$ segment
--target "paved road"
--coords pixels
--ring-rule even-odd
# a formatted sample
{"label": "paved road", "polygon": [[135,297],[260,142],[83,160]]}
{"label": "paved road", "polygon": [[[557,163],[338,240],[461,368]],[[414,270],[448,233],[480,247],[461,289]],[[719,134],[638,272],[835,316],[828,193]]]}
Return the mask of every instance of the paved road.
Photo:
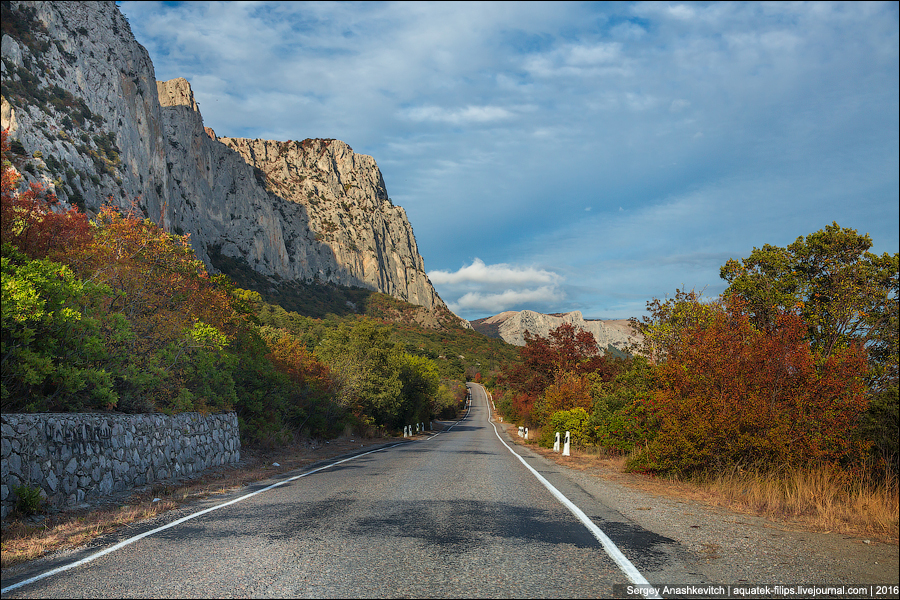
{"label": "paved road", "polygon": [[[484,389],[472,384],[473,402],[467,418],[439,435],[369,453],[291,481],[145,537],[91,561],[5,593],[4,597],[525,597],[610,597],[613,583],[627,584],[642,576],[652,583],[701,583],[701,577],[691,572],[690,557],[674,542],[644,530],[603,505],[542,458],[528,455],[524,460],[573,503],[613,541],[622,554],[618,564],[593,533],[511,453],[490,421]],[[215,505],[211,500],[190,512]],[[4,589],[17,582],[3,581]],[[514,451],[529,454],[521,446]]]}

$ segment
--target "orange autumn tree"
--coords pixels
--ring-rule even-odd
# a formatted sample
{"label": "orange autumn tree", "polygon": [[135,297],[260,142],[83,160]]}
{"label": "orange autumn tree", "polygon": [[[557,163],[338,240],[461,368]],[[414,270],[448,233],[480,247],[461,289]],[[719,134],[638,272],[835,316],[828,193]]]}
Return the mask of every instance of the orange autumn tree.
{"label": "orange autumn tree", "polygon": [[851,463],[865,456],[865,444],[854,435],[856,424],[867,405],[865,395],[866,353],[859,344],[835,351],[819,363],[806,338],[807,326],[799,315],[781,311],[775,327],[761,331],[752,325],[743,302],[736,298],[714,313],[707,325],[685,330],[671,351],[667,361],[658,367],[659,386],[647,408],[660,424],[657,436],[633,462],[634,469],[661,472],[690,473],[736,465],[757,467],[765,470],[814,462]]}
{"label": "orange autumn tree", "polygon": [[228,409],[235,401],[234,386],[222,361],[228,361],[226,349],[243,322],[232,306],[232,299],[225,286],[210,277],[190,246],[188,237],[169,234],[150,220],[138,217],[135,212],[104,206],[93,220],[94,241],[70,261],[84,277],[108,286],[112,291],[105,306],[109,312],[120,314],[129,322],[132,335],[118,341],[117,350],[132,357],[135,368],[121,383],[123,390],[141,398],[142,410],[157,409],[174,411],[216,409]]}
{"label": "orange autumn tree", "polygon": [[288,381],[285,405],[282,411],[285,423],[298,431],[304,430],[332,432],[344,416],[344,411],[340,405],[332,399],[337,395],[336,383],[333,378],[329,367],[310,353],[300,339],[283,330],[263,327],[262,333],[269,351],[266,357],[272,364]]}
{"label": "orange autumn tree", "polygon": [[509,399],[503,403],[507,416],[530,425],[541,426],[555,411],[572,409],[577,406],[589,409],[591,405],[589,375],[608,380],[618,371],[619,366],[600,351],[592,333],[576,328],[572,323],[564,323],[549,332],[548,338],[525,331],[525,346],[520,349],[521,364],[505,366],[500,378],[500,384],[509,391],[502,396]]}

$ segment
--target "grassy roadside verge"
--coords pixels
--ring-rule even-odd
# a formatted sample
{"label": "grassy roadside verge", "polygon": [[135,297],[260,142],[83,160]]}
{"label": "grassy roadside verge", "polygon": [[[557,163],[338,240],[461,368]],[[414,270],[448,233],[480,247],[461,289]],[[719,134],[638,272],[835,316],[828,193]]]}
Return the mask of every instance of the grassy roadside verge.
{"label": "grassy roadside verge", "polygon": [[737,513],[763,517],[782,527],[822,533],[834,532],[860,537],[871,537],[883,543],[898,544],[898,483],[896,479],[886,484],[864,479],[852,480],[845,474],[826,468],[787,471],[773,474],[763,474],[736,470],[713,477],[685,480],[674,478],[655,477],[625,472],[626,457],[605,455],[595,449],[573,449],[568,458],[538,445],[539,431],[531,433],[532,440],[526,441],[518,437],[517,426],[504,423],[508,434],[515,443],[529,446],[532,451],[569,468],[580,471],[658,496],[693,501],[730,510]]}
{"label": "grassy roadside verge", "polygon": [[315,444],[301,444],[269,452],[243,451],[242,464],[232,467],[211,469],[197,478],[181,483],[160,483],[122,497],[119,502],[93,505],[87,508],[40,516],[38,520],[25,518],[9,519],[3,523],[0,565],[3,569],[58,551],[83,545],[92,539],[127,524],[146,519],[193,501],[230,492],[275,475],[300,469],[314,463],[394,441],[397,438],[371,438],[346,437]]}

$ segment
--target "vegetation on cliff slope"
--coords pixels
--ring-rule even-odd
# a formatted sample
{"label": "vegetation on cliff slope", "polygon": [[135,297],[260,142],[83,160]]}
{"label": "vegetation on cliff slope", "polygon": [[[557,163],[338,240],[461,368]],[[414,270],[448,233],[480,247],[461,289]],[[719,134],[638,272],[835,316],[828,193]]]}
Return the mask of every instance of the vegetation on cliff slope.
{"label": "vegetation on cliff slope", "polygon": [[[303,328],[278,326],[278,311],[264,304],[259,294],[238,288],[225,276],[210,276],[192,252],[187,237],[171,235],[138,214],[105,207],[92,220],[75,208],[65,210],[37,184],[23,190],[3,131],[2,244],[2,411],[102,410],[175,412],[237,410],[246,442],[278,443],[302,432],[319,436],[335,435],[348,427],[396,428],[413,418],[423,420],[454,412],[465,396],[461,385],[442,381],[440,371],[432,359],[407,352],[388,328],[369,319],[322,324],[306,318]],[[265,314],[277,316],[262,324]]]}

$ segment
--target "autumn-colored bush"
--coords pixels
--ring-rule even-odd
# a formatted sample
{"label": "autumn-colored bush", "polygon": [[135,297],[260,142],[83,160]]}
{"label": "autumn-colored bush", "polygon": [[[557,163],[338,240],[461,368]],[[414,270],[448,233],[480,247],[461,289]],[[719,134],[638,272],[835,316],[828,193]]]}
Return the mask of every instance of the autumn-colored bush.
{"label": "autumn-colored bush", "polygon": [[686,329],[671,349],[667,361],[658,366],[658,387],[646,408],[659,424],[659,432],[631,466],[639,470],[686,473],[721,468],[727,465],[750,465],[764,469],[815,462],[848,463],[866,455],[865,443],[853,434],[859,418],[866,408],[865,385],[866,353],[858,344],[841,349],[818,361],[806,338],[807,327],[801,316],[781,311],[775,327],[761,331],[754,328],[741,300],[733,298],[704,325]]}
{"label": "autumn-colored bush", "polygon": [[3,129],[0,144],[2,151],[2,200],[0,204],[0,232],[3,241],[12,245],[28,257],[34,259],[50,258],[57,261],[80,248],[93,237],[88,217],[76,209],[63,209],[55,196],[39,183],[32,183],[25,189],[20,189],[22,178],[12,166],[8,131]]}
{"label": "autumn-colored bush", "polygon": [[337,389],[336,383],[332,377],[329,367],[307,350],[301,339],[282,330],[271,328],[263,328],[262,332],[269,351],[266,356],[276,370],[287,377],[287,384],[282,387],[283,403],[280,412],[286,425],[297,431],[315,432],[319,434],[338,431],[346,412],[335,400]]}
{"label": "autumn-colored bush", "polygon": [[591,380],[606,381],[612,378],[620,368],[618,361],[602,355],[592,334],[586,331],[577,329],[570,323],[565,323],[550,332],[547,338],[525,332],[525,346],[520,349],[521,363],[505,365],[497,378],[497,386],[508,391],[499,407],[501,411],[507,418],[533,426],[540,426],[555,412],[580,406],[588,411],[592,410]]}
{"label": "autumn-colored bush", "polygon": [[535,422],[533,418],[533,411],[535,403],[537,399],[530,395],[523,393],[518,393],[512,392],[510,400],[509,412],[507,415],[510,420],[520,422],[529,426],[534,426]]}
{"label": "autumn-colored bush", "polygon": [[593,410],[593,400],[591,394],[591,385],[588,377],[571,372],[563,372],[557,376],[556,380],[547,387],[540,399],[535,404],[532,414],[532,421],[538,426],[544,425],[554,413],[580,408],[586,411]]}

